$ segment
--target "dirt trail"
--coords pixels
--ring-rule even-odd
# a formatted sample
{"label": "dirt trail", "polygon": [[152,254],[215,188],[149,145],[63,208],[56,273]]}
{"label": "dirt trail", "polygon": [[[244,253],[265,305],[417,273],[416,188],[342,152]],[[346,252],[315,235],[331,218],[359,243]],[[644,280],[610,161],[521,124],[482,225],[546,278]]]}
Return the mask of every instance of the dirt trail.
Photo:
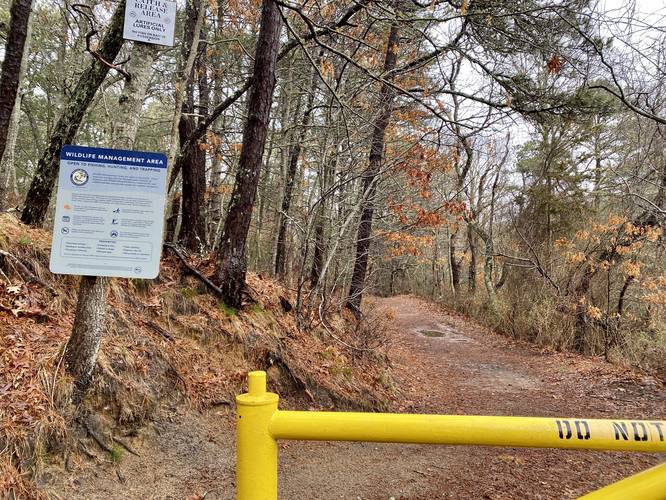
{"label": "dirt trail", "polygon": [[[649,377],[637,377],[598,360],[572,355],[544,353],[535,348],[500,337],[475,324],[437,310],[434,306],[412,297],[403,296],[377,300],[377,305],[396,314],[392,352],[396,382],[403,395],[400,412],[505,415],[659,418],[666,418],[666,393],[662,384]],[[666,456],[577,451],[343,443],[293,443],[280,443],[280,492],[283,499],[426,499],[437,498],[464,499],[570,499],[666,459]],[[142,456],[125,455],[119,465],[101,462],[94,468],[84,463],[73,464],[72,472],[66,475],[51,468],[44,477],[46,489],[63,498],[183,498],[205,494],[206,499],[233,498],[234,454],[233,430],[227,409],[200,415],[174,412],[156,424],[143,443],[134,441]]]}

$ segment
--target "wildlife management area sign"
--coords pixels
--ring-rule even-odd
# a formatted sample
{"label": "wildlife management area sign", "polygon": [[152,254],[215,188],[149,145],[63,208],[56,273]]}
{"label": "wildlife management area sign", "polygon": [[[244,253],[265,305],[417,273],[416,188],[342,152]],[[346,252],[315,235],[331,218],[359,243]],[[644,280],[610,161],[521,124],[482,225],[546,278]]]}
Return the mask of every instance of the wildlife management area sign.
{"label": "wildlife management area sign", "polygon": [[153,279],[158,276],[162,244],[166,185],[167,159],[164,154],[65,145],[61,151],[59,176],[50,264],[52,273],[80,275]]}
{"label": "wildlife management area sign", "polygon": [[125,39],[167,46],[174,46],[174,41],[176,14],[176,2],[171,0],[127,0],[125,13],[123,38]]}

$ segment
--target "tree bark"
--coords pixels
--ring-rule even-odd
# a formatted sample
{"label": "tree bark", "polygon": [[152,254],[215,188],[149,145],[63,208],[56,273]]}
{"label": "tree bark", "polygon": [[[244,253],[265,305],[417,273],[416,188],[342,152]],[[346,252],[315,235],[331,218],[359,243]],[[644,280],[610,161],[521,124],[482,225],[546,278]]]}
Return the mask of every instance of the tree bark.
{"label": "tree bark", "polygon": [[[202,102],[207,109],[207,96],[202,96],[202,88],[207,91],[207,83],[205,63],[205,55],[206,45],[200,40],[194,44],[195,32],[200,9],[205,9],[205,3],[201,2],[197,9],[194,2],[188,2],[186,8],[186,19],[182,58],[186,59],[189,50],[196,50],[197,56],[196,64],[192,68],[187,89],[179,124],[179,134],[181,149],[182,194],[181,203],[182,220],[178,239],[188,251],[201,251],[206,244],[205,225],[205,209],[204,198],[206,185],[205,170],[206,155],[197,142],[185,147],[185,142],[196,126],[195,114],[200,113],[206,114],[206,110],[201,109]],[[195,108],[194,93],[195,86],[194,77],[195,72],[201,74],[197,80],[199,88],[199,109]]]}
{"label": "tree bark", "polygon": [[467,237],[469,246],[470,254],[470,261],[468,269],[468,290],[471,295],[474,295],[476,291],[477,253],[476,240],[475,235],[471,227],[468,224],[467,231]]}
{"label": "tree bark", "polygon": [[312,266],[310,272],[310,285],[312,289],[316,288],[322,276],[323,265],[327,249],[327,222],[326,215],[330,209],[331,201],[333,197],[332,189],[334,179],[336,174],[338,159],[338,145],[335,143],[330,157],[322,166],[322,171],[320,175],[320,192],[321,200],[317,211],[315,223],[315,236],[312,261]]}
{"label": "tree bark", "polygon": [[108,278],[85,276],[80,280],[79,297],[72,332],[65,351],[65,365],[67,370],[74,378],[73,404],[78,405],[82,401],[90,385],[101,341],[106,313],[106,304],[108,288]]}
{"label": "tree bark", "polygon": [[[20,126],[21,108],[23,100],[23,94],[20,90],[20,85],[26,72],[27,63],[29,58],[31,33],[31,26],[28,22],[26,39],[25,39],[18,80],[19,85],[8,128],[6,132],[6,140],[4,152],[0,151],[0,210],[4,209],[13,204],[18,202],[17,184],[15,158],[15,150]],[[2,134],[2,125],[0,125],[0,134]]]}
{"label": "tree bark", "polygon": [[16,177],[15,154],[15,149],[20,123],[21,106],[22,96],[18,94],[12,114],[7,135],[7,140],[5,150],[0,160],[0,211],[4,210],[18,202],[17,181]]}
{"label": "tree bark", "polygon": [[10,22],[0,80],[0,159],[5,150],[9,126],[18,94],[24,49],[28,35],[28,29],[32,0],[13,0],[10,11]]}
{"label": "tree bark", "polygon": [[[361,215],[356,242],[356,253],[350,288],[346,305],[356,316],[360,317],[360,308],[364,289],[367,270],[377,181],[383,159],[385,142],[385,136],[392,110],[392,104],[395,93],[394,89],[387,83],[382,83],[379,98],[379,114],[374,123],[369,159],[369,165],[363,177],[362,188],[364,197],[361,209]],[[389,80],[392,80],[391,70],[395,69],[399,42],[399,28],[396,21],[390,27],[383,69],[385,75],[389,72]]]}
{"label": "tree bark", "polygon": [[229,306],[239,308],[245,284],[246,267],[245,249],[261,167],[270,116],[273,92],[276,80],[275,73],[277,54],[282,21],[278,5],[274,0],[263,0],[261,23],[256,49],[253,82],[248,101],[248,115],[243,134],[242,149],[235,183],[228,209],[217,258],[218,266],[218,277],[224,300]]}
{"label": "tree bark", "polygon": [[[38,163],[37,168],[26,197],[25,207],[22,212],[21,219],[23,223],[38,226],[44,222],[48,209],[59,166],[59,156],[62,146],[72,142],[86,112],[97,90],[105,78],[110,67],[94,57],[88,67],[79,80],[49,139],[49,143]],[[120,50],[124,42],[122,38],[125,6],[125,0],[121,0],[112,17],[107,31],[96,52],[104,61],[113,62]]]}
{"label": "tree bark", "polygon": [[457,255],[457,245],[459,228],[457,223],[456,226],[450,233],[449,244],[449,254],[451,278],[452,289],[455,297],[459,295],[460,290],[461,272],[461,262]]}
{"label": "tree bark", "polygon": [[[219,140],[218,134],[211,156],[211,172],[209,186],[209,196],[207,202],[207,233],[208,243],[214,251],[217,246],[218,237],[222,222],[224,204],[223,187],[222,189],[225,168],[218,150]],[[222,51],[216,51],[211,55],[212,71],[212,82],[213,108],[224,99],[224,83],[221,78],[217,78],[217,74],[224,66]],[[224,11],[222,5],[218,4],[217,12],[216,29],[218,38],[223,36],[224,18]],[[223,114],[220,126],[223,131],[226,126],[226,116]]]}
{"label": "tree bark", "polygon": [[149,86],[152,73],[152,65],[158,57],[159,46],[140,42],[134,42],[129,61],[125,69],[132,78],[126,82],[118,102],[120,108],[116,114],[117,120],[114,128],[115,146],[124,149],[132,149],[138,132],[143,104]]}

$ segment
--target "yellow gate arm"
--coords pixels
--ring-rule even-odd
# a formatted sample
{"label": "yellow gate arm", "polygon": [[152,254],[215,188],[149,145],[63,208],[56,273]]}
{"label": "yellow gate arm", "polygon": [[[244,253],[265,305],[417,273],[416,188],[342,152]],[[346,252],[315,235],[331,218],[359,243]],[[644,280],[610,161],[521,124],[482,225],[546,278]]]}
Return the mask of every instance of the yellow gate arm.
{"label": "yellow gate arm", "polygon": [[582,497],[578,500],[666,500],[666,463],[665,463],[652,468],[632,476]]}
{"label": "yellow gate arm", "polygon": [[666,421],[594,420],[596,419],[475,416],[396,414],[339,412],[317,412],[283,411],[277,410],[269,421],[269,434],[276,439],[381,442],[458,445],[485,445],[490,446],[589,449],[653,452],[666,452]]}

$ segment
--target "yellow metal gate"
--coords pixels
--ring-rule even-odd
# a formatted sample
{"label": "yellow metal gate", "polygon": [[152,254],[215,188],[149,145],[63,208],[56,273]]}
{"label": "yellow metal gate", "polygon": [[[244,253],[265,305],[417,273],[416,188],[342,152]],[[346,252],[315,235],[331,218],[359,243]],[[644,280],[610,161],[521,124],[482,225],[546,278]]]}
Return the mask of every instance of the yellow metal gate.
{"label": "yellow metal gate", "polygon": [[[569,418],[550,418],[373,413],[289,411],[278,410],[279,395],[266,391],[266,374],[262,371],[255,371],[248,374],[248,393],[237,396],[237,454],[236,483],[238,500],[277,500],[277,439],[298,440],[347,441],[431,444],[609,450],[643,452],[666,452],[666,421],[652,420],[612,420]],[[657,467],[631,477],[583,497],[587,499],[666,500],[666,463]]]}

